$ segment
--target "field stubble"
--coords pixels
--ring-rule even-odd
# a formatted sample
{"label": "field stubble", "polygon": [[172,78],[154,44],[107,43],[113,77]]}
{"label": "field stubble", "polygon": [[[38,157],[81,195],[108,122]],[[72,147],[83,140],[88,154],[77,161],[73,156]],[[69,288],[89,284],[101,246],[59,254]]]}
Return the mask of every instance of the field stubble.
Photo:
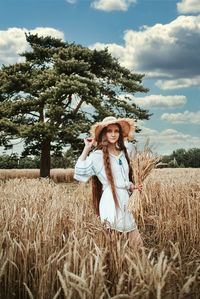
{"label": "field stubble", "polygon": [[143,217],[138,216],[137,221],[144,241],[145,249],[138,253],[131,248],[123,235],[111,235],[107,233],[93,212],[91,198],[91,188],[90,183],[84,184],[71,183],[65,184],[58,184],[46,179],[14,179],[1,182],[0,218],[1,232],[0,240],[2,249],[0,256],[0,298],[8,299],[17,298],[54,299],[58,298],[91,299],[117,298],[130,299],[160,298],[179,299],[183,298],[194,299],[199,298],[200,282],[200,244],[199,240],[200,222],[200,169],[160,169],[153,171],[144,185],[144,191],[148,198],[143,203]]}

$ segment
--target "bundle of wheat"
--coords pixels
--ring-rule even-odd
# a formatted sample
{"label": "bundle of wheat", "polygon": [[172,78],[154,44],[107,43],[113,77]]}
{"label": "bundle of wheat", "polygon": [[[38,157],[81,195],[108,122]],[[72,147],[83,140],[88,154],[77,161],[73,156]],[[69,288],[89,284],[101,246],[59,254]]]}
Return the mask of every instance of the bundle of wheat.
{"label": "bundle of wheat", "polygon": [[[137,220],[140,216],[142,221],[144,224],[143,211],[143,205],[144,201],[148,203],[149,199],[145,191],[144,184],[144,182],[147,177],[150,173],[156,166],[160,159],[160,157],[156,156],[154,156],[152,151],[150,147],[146,144],[143,151],[139,151],[136,146],[134,149],[131,153],[130,156],[130,160],[133,171],[133,179],[135,187],[136,187],[133,192],[129,199],[128,206],[128,210],[133,213]],[[137,187],[141,185],[143,186],[142,190],[141,190]]]}

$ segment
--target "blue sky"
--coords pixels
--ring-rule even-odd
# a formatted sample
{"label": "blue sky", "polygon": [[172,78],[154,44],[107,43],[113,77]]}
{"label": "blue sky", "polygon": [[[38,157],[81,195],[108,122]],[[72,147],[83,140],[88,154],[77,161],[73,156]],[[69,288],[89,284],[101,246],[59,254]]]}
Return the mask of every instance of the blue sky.
{"label": "blue sky", "polygon": [[[142,131],[137,138],[141,144],[150,137],[150,143],[154,145],[155,151],[160,154],[169,154],[177,148],[187,148],[200,147],[200,54],[200,0],[1,0],[0,19],[0,64],[14,63],[21,60],[18,54],[28,48],[23,33],[28,31],[42,35],[51,35],[72,42],[79,43],[92,48],[100,49],[107,47],[114,57],[119,58],[120,63],[135,72],[146,74],[143,84],[151,90],[146,94],[135,94],[132,101],[149,110],[153,115],[149,121],[140,122],[139,125]],[[14,146],[13,151],[20,152],[21,144]]]}

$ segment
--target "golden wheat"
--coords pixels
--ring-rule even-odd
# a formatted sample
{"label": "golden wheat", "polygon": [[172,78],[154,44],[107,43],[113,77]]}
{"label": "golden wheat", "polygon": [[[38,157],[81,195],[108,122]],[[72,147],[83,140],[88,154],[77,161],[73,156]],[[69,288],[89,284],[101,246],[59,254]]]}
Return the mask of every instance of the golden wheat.
{"label": "golden wheat", "polygon": [[15,179],[0,182],[0,225],[1,229],[0,240],[2,248],[0,255],[0,297],[6,299],[18,298],[51,299],[61,298],[72,299],[126,298],[143,299],[159,298],[181,299],[186,298],[195,299],[199,298],[200,280],[200,245],[199,241],[200,221],[200,169],[157,169],[152,171],[145,183],[146,193],[150,199],[143,204],[144,227],[140,218],[138,224],[144,241],[145,247],[142,252],[135,252],[130,246],[124,235],[113,234],[106,232],[92,209],[91,190],[90,183],[84,184],[71,183],[65,184],[60,184],[44,179]]}
{"label": "golden wheat", "polygon": [[128,206],[128,210],[133,213],[136,220],[137,222],[139,218],[140,217],[144,225],[144,218],[143,207],[146,201],[147,203],[149,199],[144,187],[143,190],[139,190],[137,186],[144,185],[145,180],[156,166],[156,164],[160,161],[160,157],[154,156],[153,153],[147,143],[142,151],[140,151],[135,147],[130,156],[130,161],[133,171],[133,180],[136,187],[129,199]]}
{"label": "golden wheat", "polygon": [[[28,178],[30,179],[35,178],[39,178],[40,170],[38,169],[0,169],[0,178],[1,180],[5,180],[19,178]],[[51,169],[50,172],[50,177],[53,181],[57,183],[64,182],[72,182],[75,180],[73,179],[74,173],[74,169],[72,168],[65,169],[59,168],[57,169]]]}

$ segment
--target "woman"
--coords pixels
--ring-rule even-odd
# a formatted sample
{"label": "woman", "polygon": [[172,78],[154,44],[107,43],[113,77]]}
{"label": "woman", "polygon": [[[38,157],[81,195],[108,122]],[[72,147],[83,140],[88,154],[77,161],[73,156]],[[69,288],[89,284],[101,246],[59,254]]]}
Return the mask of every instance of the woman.
{"label": "woman", "polygon": [[[103,121],[95,124],[91,127],[91,138],[84,138],[85,147],[75,166],[75,179],[86,183],[90,177],[92,177],[93,193],[93,199],[96,212],[100,217],[105,226],[108,228],[119,232],[128,233],[130,245],[138,247],[142,246],[142,241],[134,219],[131,213],[127,209],[127,205],[129,197],[129,192],[133,192],[136,187],[141,191],[142,186],[134,186],[132,176],[132,170],[126,147],[124,144],[124,139],[131,139],[134,131],[134,124],[133,120],[126,118],[117,119],[117,118],[111,116],[103,119]],[[92,152],[88,157],[88,155],[95,143],[96,143],[96,150]]]}

